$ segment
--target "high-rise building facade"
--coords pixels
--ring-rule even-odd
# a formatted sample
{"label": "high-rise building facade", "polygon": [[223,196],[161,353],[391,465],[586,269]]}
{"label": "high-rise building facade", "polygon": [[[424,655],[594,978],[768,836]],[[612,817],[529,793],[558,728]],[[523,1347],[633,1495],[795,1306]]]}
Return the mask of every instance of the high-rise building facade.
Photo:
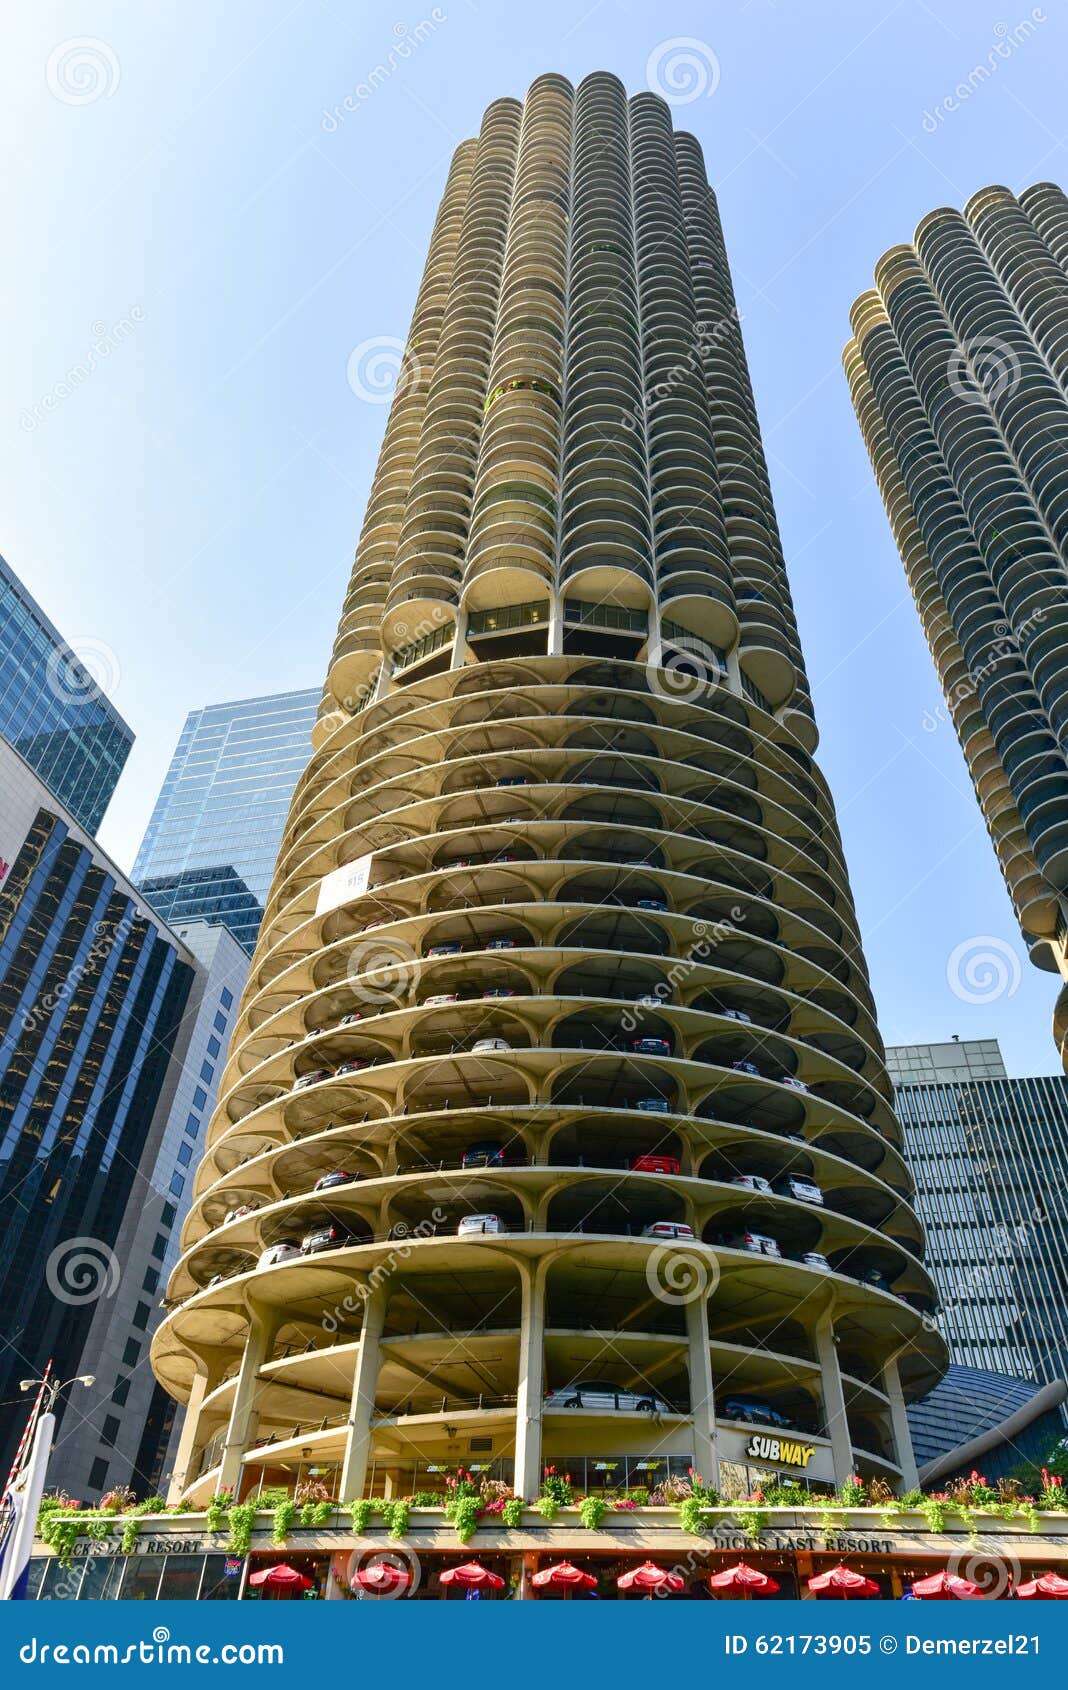
{"label": "high-rise building facade", "polygon": [[[888,1054],[890,1069],[910,1077],[897,1080],[897,1109],[905,1130],[905,1150],[915,1184],[917,1207],[924,1224],[930,1269],[939,1292],[939,1323],[955,1363],[1050,1384],[1068,1376],[1068,1077],[943,1079],[933,1068],[923,1074],[928,1047],[894,1047]],[[976,1067],[993,1067],[988,1041],[977,1041]],[[964,1040],[955,1048],[966,1061],[970,1045]]]}
{"label": "high-rise building facade", "polygon": [[0,738],[0,854],[9,866],[0,888],[0,1303],[6,1314],[0,1353],[0,1458],[6,1466],[26,1415],[19,1405],[19,1380],[39,1374],[49,1361],[61,1380],[77,1372],[96,1303],[114,1298],[123,1271],[116,1247],[127,1204],[136,1191],[139,1164],[181,1031],[196,971],[195,957],[140,902],[134,890],[24,761]]}
{"label": "high-rise building facade", "polygon": [[0,558],[0,736],[8,740],[78,823],[91,835],[97,831],[133,743],[133,733],[72,649],[2,558]]}
{"label": "high-rise building facade", "polygon": [[537,1496],[545,1464],[567,1471],[581,1489],[657,1484],[693,1465],[733,1495],[773,1469],[824,1487],[856,1470],[906,1486],[915,1480],[904,1403],[936,1382],[945,1358],[830,795],[811,758],[816,736],[714,196],[694,137],[673,132],[667,104],[598,73],[575,89],[556,75],[493,105],[449,169],[306,772],[297,786],[153,1360],[160,1381],[188,1405],[172,1494],[193,1500],[309,1476],[343,1498],[437,1490],[459,1463]]}
{"label": "high-rise building facade", "polygon": [[176,1406],[155,1380],[147,1360],[151,1338],[161,1317],[161,1295],[179,1252],[179,1236],[192,1199],[194,1178],[207,1120],[214,1107],[239,998],[247,978],[248,955],[225,926],[198,922],[183,924],[174,934],[196,961],[194,978],[164,1083],[145,1138],[114,1245],[119,1272],[111,1295],[96,1300],[81,1357],[72,1371],[96,1375],[92,1396],[76,1393],[50,1462],[50,1483],[75,1497],[95,1499],[116,1486],[132,1486],[139,1496],[157,1493],[166,1468]]}
{"label": "high-rise building facade", "polygon": [[306,765],[320,694],[312,689],[214,705],[189,713],[134,865],[133,882],[170,926],[199,920],[226,925],[249,954],[254,947],[294,786]]}
{"label": "high-rise building facade", "polygon": [[[1064,752],[1068,730],[1068,501],[1065,497],[1068,426],[1066,323],[1068,319],[1068,199],[1057,186],[1045,182],[1016,197],[1004,187],[983,188],[960,213],[940,208],[921,221],[911,246],[892,247],[875,268],[876,289],[857,299],[844,358],[855,407],[946,699],[1032,960],[1068,979],[1068,766]],[[1053,1024],[1062,1059],[1068,1054],[1068,989],[1062,989]]]}

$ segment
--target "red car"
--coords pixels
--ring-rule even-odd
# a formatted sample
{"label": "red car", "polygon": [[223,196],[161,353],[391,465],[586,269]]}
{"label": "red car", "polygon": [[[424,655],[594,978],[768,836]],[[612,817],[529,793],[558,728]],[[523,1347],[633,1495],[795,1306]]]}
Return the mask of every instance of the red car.
{"label": "red car", "polygon": [[630,1164],[631,1171],[670,1174],[677,1175],[680,1171],[680,1164],[678,1159],[672,1156],[655,1153],[646,1153],[636,1157]]}

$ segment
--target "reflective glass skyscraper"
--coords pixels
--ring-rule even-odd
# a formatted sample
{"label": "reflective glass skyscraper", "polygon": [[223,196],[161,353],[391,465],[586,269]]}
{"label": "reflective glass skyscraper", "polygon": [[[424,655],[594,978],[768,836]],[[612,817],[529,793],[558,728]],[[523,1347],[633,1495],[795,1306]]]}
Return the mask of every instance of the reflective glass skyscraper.
{"label": "reflective glass skyscraper", "polygon": [[133,743],[133,733],[101,690],[76,652],[70,647],[6,563],[0,557],[0,731],[89,834],[97,831]]}
{"label": "reflective glass skyscraper", "polygon": [[226,925],[250,954],[256,939],[293,790],[310,754],[310,733],[322,695],[309,689],[209,706],[188,715],[134,866],[133,881],[168,924],[201,919]]}
{"label": "reflective glass skyscraper", "polygon": [[[952,718],[1032,961],[1068,979],[1068,282],[1068,198],[1055,184],[1042,183],[1016,196],[1000,185],[982,189],[960,212],[942,207],[921,220],[911,245],[894,246],[875,266],[876,288],[857,299],[852,312],[853,337],[844,354],[855,407]],[[1054,1026],[1063,1061],[1068,1059],[1068,983],[1058,1001]]]}

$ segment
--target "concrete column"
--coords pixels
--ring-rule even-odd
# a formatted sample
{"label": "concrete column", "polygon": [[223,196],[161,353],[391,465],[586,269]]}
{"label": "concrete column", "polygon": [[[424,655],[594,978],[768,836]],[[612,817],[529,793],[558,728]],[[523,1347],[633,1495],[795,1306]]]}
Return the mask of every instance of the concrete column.
{"label": "concrete column", "polygon": [[815,1330],[815,1338],[820,1371],[825,1420],[832,1447],[832,1457],[836,1484],[841,1485],[847,1482],[853,1470],[853,1452],[835,1342],[832,1309],[828,1309],[820,1318]]}
{"label": "concrete column", "polygon": [[340,1480],[339,1499],[343,1503],[358,1500],[364,1495],[371,1442],[371,1427],[380,1361],[380,1347],[387,1302],[385,1287],[379,1286],[371,1291],[364,1303],[360,1343],[356,1359],[348,1425]]}
{"label": "concrete column", "polygon": [[564,630],[563,615],[563,591],[549,591],[549,620],[547,638],[547,655],[552,656],[562,655]]}
{"label": "concrete column", "polygon": [[207,1392],[208,1380],[206,1373],[198,1371],[194,1377],[188,1403],[185,1411],[174,1464],[167,1491],[167,1501],[170,1506],[180,1501],[185,1490],[192,1481],[192,1475],[198,1450],[197,1439],[201,1408]]}
{"label": "concrete column", "polygon": [[513,1488],[516,1494],[532,1500],[540,1494],[542,1470],[542,1411],[544,1396],[544,1298],[548,1263],[544,1260],[537,1263],[522,1262],[520,1266],[522,1297],[522,1307],[519,1345]]}
{"label": "concrete column", "polygon": [[690,1397],[694,1439],[694,1468],[706,1484],[718,1489],[719,1478],[715,1420],[715,1396],[710,1354],[706,1295],[703,1287],[701,1293],[686,1304]]}
{"label": "concrete column", "polygon": [[892,1432],[897,1463],[901,1470],[903,1491],[919,1488],[919,1477],[913,1450],[896,1355],[891,1355],[885,1363],[882,1370],[883,1388],[889,1400]]}
{"label": "concrete column", "polygon": [[252,1306],[249,1331],[236,1380],[234,1399],[225,1439],[217,1490],[233,1489],[234,1498],[238,1498],[243,1457],[255,1433],[258,1418],[257,1401],[259,1386],[259,1371],[268,1357],[280,1317],[277,1311]]}

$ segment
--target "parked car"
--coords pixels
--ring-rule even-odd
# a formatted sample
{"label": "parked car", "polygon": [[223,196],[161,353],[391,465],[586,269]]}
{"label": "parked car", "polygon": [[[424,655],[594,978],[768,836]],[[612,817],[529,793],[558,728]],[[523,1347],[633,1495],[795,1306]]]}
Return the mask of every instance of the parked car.
{"label": "parked car", "polygon": [[463,944],[458,941],[450,941],[436,944],[430,947],[425,954],[429,959],[460,954],[463,950]]}
{"label": "parked car", "polygon": [[638,997],[636,1001],[638,1007],[658,1009],[665,1003],[670,1001],[671,993],[668,987],[657,993],[645,994]]}
{"label": "parked car", "polygon": [[362,1179],[363,1175],[359,1173],[353,1173],[343,1170],[334,1170],[323,1175],[316,1181],[312,1188],[312,1192],[319,1192],[344,1186]]}
{"label": "parked car", "polygon": [[309,1255],[343,1247],[358,1241],[350,1229],[338,1223],[333,1223],[315,1228],[308,1232],[302,1240],[300,1248],[302,1255]]}
{"label": "parked car", "polygon": [[446,1006],[460,1001],[458,992],[447,992],[432,995],[423,1000],[423,1007],[430,1008],[436,1008]]}
{"label": "parked car", "polygon": [[792,1089],[802,1092],[808,1092],[808,1085],[792,1074],[784,1074],[780,1076],[780,1083]]}
{"label": "parked car", "polygon": [[632,1053],[671,1056],[671,1042],[666,1038],[654,1036],[643,1036],[631,1040],[629,1047]]}
{"label": "parked car", "polygon": [[496,786],[500,788],[517,787],[532,784],[532,777],[525,775],[509,775],[507,776],[499,777],[496,782]]}
{"label": "parked car", "polygon": [[463,1216],[457,1226],[457,1235],[462,1236],[476,1234],[496,1234],[505,1230],[503,1223],[498,1215],[490,1213]]}
{"label": "parked car", "polygon": [[508,1051],[512,1048],[507,1040],[495,1037],[488,1037],[477,1040],[471,1047],[471,1054],[495,1054]]}
{"label": "parked car", "polygon": [[350,1059],[339,1065],[335,1072],[335,1078],[357,1073],[372,1065],[368,1059],[355,1059]]}
{"label": "parked car", "polygon": [[226,1212],[222,1224],[225,1225],[256,1211],[258,1204],[249,1202],[239,1205]]}
{"label": "parked car", "polygon": [[462,1154],[461,1163],[462,1168],[477,1168],[499,1166],[504,1164],[504,1145],[498,1141],[480,1141],[466,1147]]}
{"label": "parked car", "polygon": [[656,1153],[643,1153],[632,1159],[629,1170],[650,1173],[678,1175],[680,1171],[679,1159],[671,1155]]}
{"label": "parked car", "polygon": [[820,1206],[825,1205],[822,1190],[812,1181],[802,1176],[791,1174],[787,1174],[775,1181],[774,1190],[779,1195]]}
{"label": "parked car", "polygon": [[354,1011],[348,1013],[342,1017],[338,1025],[342,1027],[348,1026],[359,1022],[365,1019],[367,1011]]}
{"label": "parked car", "polygon": [[331,1071],[325,1069],[312,1071],[300,1077],[296,1080],[292,1089],[296,1091],[302,1090],[332,1077]]}
{"label": "parked car", "polygon": [[766,1195],[772,1194],[772,1186],[770,1181],[763,1176],[755,1174],[739,1174],[732,1177],[728,1183],[740,1188]]}
{"label": "parked car", "polygon": [[642,1236],[648,1238],[657,1238],[687,1240],[692,1241],[696,1239],[693,1229],[689,1224],[670,1221],[659,1221],[646,1225],[642,1230]]}
{"label": "parked car", "polygon": [[736,1071],[757,1077],[761,1077],[760,1070],[755,1063],[747,1059],[737,1059],[732,1061],[731,1066]]}
{"label": "parked car", "polygon": [[777,1258],[781,1257],[781,1250],[777,1240],[770,1236],[747,1230],[741,1233],[728,1236],[723,1241],[727,1247]]}
{"label": "parked car", "polygon": [[802,1264],[817,1271],[826,1272],[832,1271],[828,1259],[820,1252],[811,1251],[803,1253],[799,1259]]}
{"label": "parked car", "polygon": [[265,1268],[274,1266],[299,1256],[302,1248],[296,1239],[286,1239],[278,1242],[263,1251],[258,1260],[257,1268]]}
{"label": "parked car", "polygon": [[489,940],[486,944],[485,949],[495,951],[505,950],[515,948],[516,942],[513,938],[507,937],[497,937]]}
{"label": "parked car", "polygon": [[892,1287],[888,1278],[881,1270],[873,1267],[860,1270],[855,1276],[860,1283],[869,1285],[892,1294]]}
{"label": "parked car", "polygon": [[639,1100],[637,1104],[638,1110],[643,1112],[661,1114],[671,1113],[670,1103],[666,1099],[659,1097],[647,1097]]}
{"label": "parked car", "polygon": [[722,1410],[722,1418],[749,1424],[761,1424],[789,1430],[793,1423],[766,1401],[748,1396],[737,1396],[726,1400]]}
{"label": "parked car", "polygon": [[658,912],[666,912],[668,908],[666,900],[655,898],[639,898],[636,903],[636,908],[640,910]]}
{"label": "parked car", "polygon": [[720,1011],[721,1015],[726,1018],[745,1024],[752,1024],[752,1016],[746,1012],[735,1008],[728,1008]]}
{"label": "parked car", "polygon": [[580,1382],[549,1392],[545,1399],[545,1407],[588,1409],[608,1411],[658,1413],[669,1409],[669,1405],[654,1393],[620,1388],[609,1382],[595,1380]]}
{"label": "parked car", "polygon": [[485,989],[481,994],[482,999],[497,999],[515,997],[517,993],[515,988],[507,987],[495,987]]}

